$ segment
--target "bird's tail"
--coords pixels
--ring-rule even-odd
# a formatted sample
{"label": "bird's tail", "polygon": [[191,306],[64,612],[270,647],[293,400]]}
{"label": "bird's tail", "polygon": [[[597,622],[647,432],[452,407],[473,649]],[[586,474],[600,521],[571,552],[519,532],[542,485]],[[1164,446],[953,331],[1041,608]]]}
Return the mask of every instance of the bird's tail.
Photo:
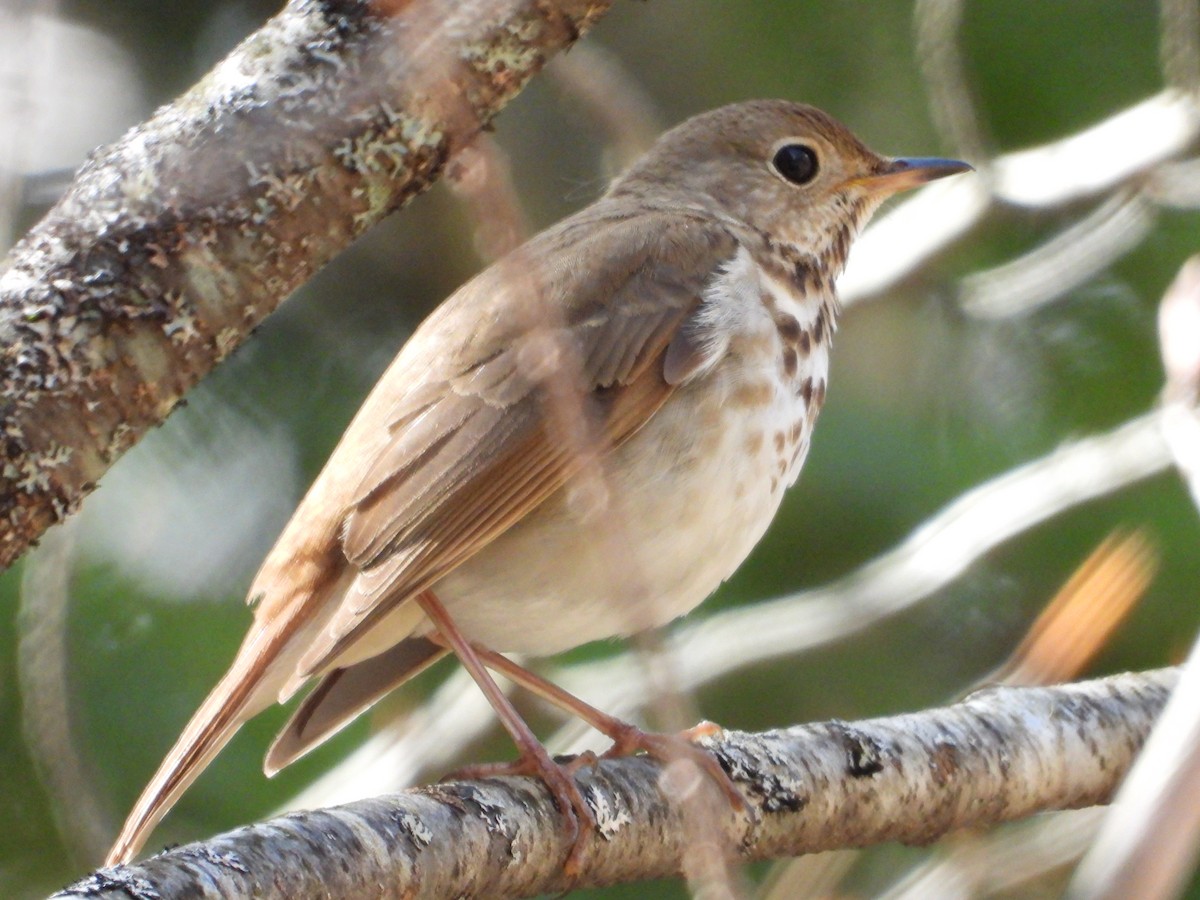
{"label": "bird's tail", "polygon": [[130,861],[139,851],[153,829],[190,785],[232,737],[242,723],[275,702],[279,684],[291,672],[280,656],[288,634],[252,632],[229,670],[197,710],[132,809],[105,862],[109,866]]}

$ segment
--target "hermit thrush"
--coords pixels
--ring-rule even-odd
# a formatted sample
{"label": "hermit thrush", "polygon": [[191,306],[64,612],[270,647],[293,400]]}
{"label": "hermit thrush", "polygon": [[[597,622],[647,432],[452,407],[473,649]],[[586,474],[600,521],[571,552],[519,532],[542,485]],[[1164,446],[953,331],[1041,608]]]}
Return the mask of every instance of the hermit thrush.
{"label": "hermit thrush", "polygon": [[416,331],[373,390],[249,589],[256,619],[230,669],[191,720],[132,811],[108,861],[125,862],[141,847],[149,831],[246,719],[317,681],[266,757],[267,772],[278,770],[450,650],[460,658],[484,688],[517,742],[527,769],[543,776],[569,820],[589,819],[573,780],[551,761],[486,673],[492,667],[583,716],[626,750],[664,746],[505,661],[497,650],[545,656],[597,639],[660,625],[692,609],[732,573],[763,534],[804,460],[826,392],[829,348],[839,310],[834,286],[854,236],[882,200],[896,192],[970,168],[952,159],[887,159],[872,152],[842,126],[816,109],[782,100],[735,104],[695,117],[669,132],[594,204],[544,232],[458,290]]}

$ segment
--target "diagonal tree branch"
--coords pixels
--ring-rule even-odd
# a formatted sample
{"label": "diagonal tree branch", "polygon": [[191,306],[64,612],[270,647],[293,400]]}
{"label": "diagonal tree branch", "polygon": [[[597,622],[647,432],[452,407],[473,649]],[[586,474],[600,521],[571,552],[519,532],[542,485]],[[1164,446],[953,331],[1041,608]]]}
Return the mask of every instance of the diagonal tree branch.
{"label": "diagonal tree branch", "polygon": [[0,567],[9,565],[50,525],[70,514],[104,471],[289,294],[366,229],[431,184],[450,157],[475,136],[553,53],[572,44],[612,3],[606,0],[291,0],[282,12],[244,42],[188,93],[90,159],[60,202],[14,249],[0,269],[0,398],[4,460],[0,475]]}
{"label": "diagonal tree branch", "polygon": [[[686,870],[693,854],[765,859],[891,841],[926,843],[958,828],[1008,821],[1048,809],[1076,808],[1106,802],[1129,766],[1177,679],[1172,669],[1051,688],[993,688],[946,708],[856,723],[834,721],[761,734],[727,733],[708,743],[749,802],[750,814],[734,813],[706,779],[642,758],[606,761],[578,776],[599,825],[578,887],[656,878]],[[293,814],[163,853],[139,864],[100,870],[56,895],[56,899],[202,896],[280,898],[301,896],[446,898],[459,896],[520,897],[569,889],[560,868],[570,843],[547,791],[536,780],[505,777],[424,788],[325,810]],[[697,796],[711,812],[706,841],[694,839]]]}

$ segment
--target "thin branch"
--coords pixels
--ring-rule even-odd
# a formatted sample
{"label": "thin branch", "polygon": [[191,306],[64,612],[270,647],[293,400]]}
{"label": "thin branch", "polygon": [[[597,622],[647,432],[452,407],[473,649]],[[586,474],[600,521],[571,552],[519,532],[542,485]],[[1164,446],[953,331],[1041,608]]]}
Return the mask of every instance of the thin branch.
{"label": "thin branch", "polygon": [[1160,40],[1159,45],[1162,70],[1166,83],[1177,90],[1195,95],[1200,94],[1200,8],[1190,0],[1163,0],[1160,4]]}
{"label": "thin branch", "polygon": [[995,267],[975,272],[961,281],[959,305],[967,314],[984,319],[994,320],[1025,314],[1075,290],[1141,244],[1150,233],[1157,221],[1157,208],[1141,191],[1117,191],[1089,214],[1028,252]]}
{"label": "thin branch", "polygon": [[664,128],[655,103],[641,83],[626,69],[615,55],[594,43],[583,43],[554,59],[548,68],[548,73],[574,105],[578,104],[590,119],[600,126],[606,136],[605,158],[609,161],[608,174],[614,175],[630,165],[647,150]]}
{"label": "thin branch", "polygon": [[553,53],[575,42],[612,0],[421,0],[342,0],[320,3],[292,0],[282,12],[244,42],[188,93],[88,161],[65,196],[18,245],[0,269],[0,397],[5,459],[0,475],[0,567],[10,564],[50,525],[70,513],[113,461],[173,408],[184,394],[290,293],[367,228],[423,190]]}
{"label": "thin branch", "polygon": [[[991,156],[967,76],[960,36],[965,5],[963,0],[917,0],[914,9],[915,43],[919,65],[934,122],[940,134],[958,156],[981,163]],[[982,176],[987,177],[985,165]]]}
{"label": "thin branch", "polygon": [[[836,721],[761,734],[728,733],[707,742],[748,800],[750,814],[733,812],[707,779],[642,758],[611,760],[578,775],[599,826],[578,883],[567,885],[560,869],[571,840],[542,784],[526,777],[445,784],[325,810],[294,814],[163,853],[140,864],[101,870],[57,895],[56,899],[204,896],[275,898],[304,896],[441,898],[458,896],[519,897],[580,887],[671,876],[688,867],[689,854],[727,854],[751,861],[892,841],[926,843],[959,828],[1013,820],[1047,809],[1077,808],[1104,802],[1124,774],[1177,679],[1172,669],[1051,688],[998,688],[980,692],[951,707],[852,724]],[[698,846],[688,841],[681,800],[708,791],[726,844]]]}
{"label": "thin branch", "polygon": [[511,166],[507,155],[491,136],[485,133],[477,136],[473,142],[462,150],[447,170],[447,185],[464,205],[474,227],[476,251],[484,262],[493,263],[522,244],[530,234],[527,219],[512,179]]}
{"label": "thin branch", "polygon": [[21,700],[21,732],[65,843],[74,860],[81,863],[101,859],[111,839],[110,818],[98,797],[97,780],[72,731],[78,727],[71,702],[72,695],[68,671],[68,616],[71,578],[77,533],[71,522],[46,534],[46,538],[24,567],[17,620],[16,661]]}
{"label": "thin branch", "polygon": [[[1021,206],[1041,208],[1064,204],[1094,196],[1140,178],[1150,168],[1179,156],[1192,146],[1200,132],[1195,98],[1169,89],[1118,112],[1090,127],[1048,144],[1003,155],[994,160],[995,188],[998,199]],[[1101,148],[1106,148],[1112,157],[1105,162],[1094,158]]]}

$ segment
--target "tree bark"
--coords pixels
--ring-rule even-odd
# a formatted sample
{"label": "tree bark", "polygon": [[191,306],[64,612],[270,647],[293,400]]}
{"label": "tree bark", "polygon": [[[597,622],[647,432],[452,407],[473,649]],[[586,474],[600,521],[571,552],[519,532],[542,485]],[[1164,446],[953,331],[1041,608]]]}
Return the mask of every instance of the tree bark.
{"label": "tree bark", "polygon": [[71,513],[115,459],[172,410],[186,391],[243,340],[285,297],[370,226],[429,186],[453,157],[554,53],[571,45],[612,3],[603,0],[291,0],[283,11],[245,41],[189,92],[86,162],[65,195],[0,266],[0,409],[4,463],[0,473],[0,569],[12,563],[49,526]]}
{"label": "tree bark", "polygon": [[767,859],[891,841],[925,844],[955,829],[999,823],[1046,810],[1083,807],[1107,801],[1133,760],[1178,676],[1172,669],[1051,688],[992,688],[977,693],[950,707],[857,723],[834,721],[761,734],[727,733],[706,741],[747,801],[747,811],[736,812],[710,782],[644,758],[610,760],[579,772],[580,785],[598,823],[583,871],[572,885],[561,871],[571,841],[544,786],[529,778],[503,777],[422,788],[330,809],[294,814],[166,852],[141,863],[99,870],[54,898],[286,898],[299,896],[441,898],[479,896],[494,898],[522,897],[580,887],[665,877],[697,867],[696,857]]}

